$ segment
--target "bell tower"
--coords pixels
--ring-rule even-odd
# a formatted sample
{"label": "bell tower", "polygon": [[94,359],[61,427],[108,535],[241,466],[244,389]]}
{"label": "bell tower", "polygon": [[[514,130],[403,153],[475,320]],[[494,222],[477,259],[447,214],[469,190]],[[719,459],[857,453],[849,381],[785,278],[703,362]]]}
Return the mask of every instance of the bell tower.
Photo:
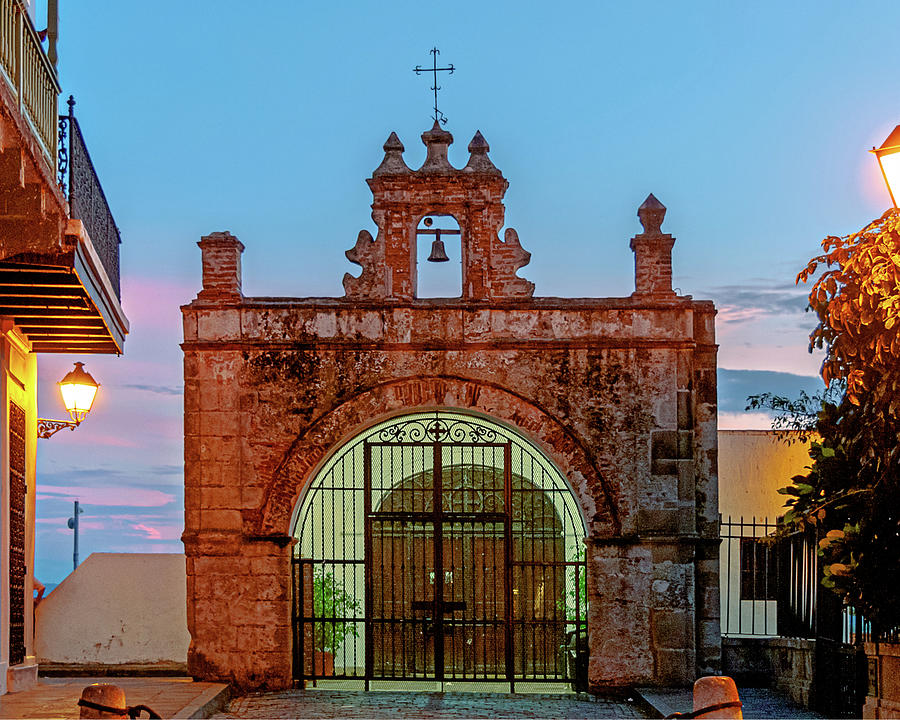
{"label": "bell tower", "polygon": [[517,270],[528,264],[531,255],[522,248],[515,230],[507,228],[502,241],[498,234],[504,223],[505,208],[502,201],[509,183],[488,157],[489,145],[479,131],[468,145],[469,159],[465,167],[458,169],[449,164],[448,149],[454,138],[435,121],[434,126],[420,137],[426,147],[426,159],[419,170],[410,170],[403,158],[404,146],[395,133],[391,133],[384,145],[385,158],[367,181],[373,194],[372,216],[378,228],[377,237],[364,230],[360,232],[355,247],[345,253],[349,260],[363,268],[358,278],[346,273],[343,282],[346,300],[377,300],[403,302],[417,300],[416,256],[417,228],[424,217],[431,215],[450,215],[459,224],[462,253],[462,300],[483,301],[530,298],[535,290],[533,283],[517,276]]}

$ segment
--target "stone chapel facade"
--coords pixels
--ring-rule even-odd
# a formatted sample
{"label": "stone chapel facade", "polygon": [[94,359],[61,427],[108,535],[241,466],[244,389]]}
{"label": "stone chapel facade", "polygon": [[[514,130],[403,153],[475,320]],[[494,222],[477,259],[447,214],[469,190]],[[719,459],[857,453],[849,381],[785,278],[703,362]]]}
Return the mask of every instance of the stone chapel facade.
{"label": "stone chapel facade", "polygon": [[[393,132],[384,146],[385,158],[369,180],[377,238],[363,230],[346,257],[363,268],[359,276],[345,275],[343,298],[249,298],[241,294],[241,242],[225,231],[202,238],[202,290],[183,308],[185,403],[185,533],[190,673],[200,679],[233,681],[239,688],[286,688],[298,677],[297,664],[306,662],[298,648],[311,637],[294,629],[299,599],[292,577],[297,509],[309,486],[343,444],[386,419],[433,410],[489,420],[535,449],[562,475],[585,527],[580,558],[585,558],[590,687],[683,684],[720,669],[720,640],[714,305],[673,293],[671,275],[672,236],[660,231],[666,209],[651,195],[638,211],[643,230],[630,240],[635,256],[635,292],[627,298],[533,298],[534,285],[516,274],[530,259],[512,228],[500,240],[507,182],[488,157],[489,146],[478,132],[470,144],[467,166],[452,168],[446,155],[453,136],[436,125],[422,136],[428,155],[418,171],[406,166],[401,142]],[[462,297],[426,301],[416,297],[416,228],[425,215],[451,215],[459,225],[462,251]],[[366,504],[366,553],[371,553],[371,506]],[[366,643],[371,601],[360,602],[359,613],[366,612]]]}

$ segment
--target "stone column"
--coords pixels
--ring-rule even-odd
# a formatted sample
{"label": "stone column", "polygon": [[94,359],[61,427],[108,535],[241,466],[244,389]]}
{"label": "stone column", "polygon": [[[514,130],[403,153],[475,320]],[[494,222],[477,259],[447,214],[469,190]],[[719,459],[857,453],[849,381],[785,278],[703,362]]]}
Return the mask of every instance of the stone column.
{"label": "stone column", "polygon": [[198,244],[202,252],[202,288],[197,298],[204,300],[226,301],[231,300],[239,301],[242,297],[241,284],[241,263],[240,256],[244,249],[243,244],[228,231],[212,233],[203,237]]}
{"label": "stone column", "polygon": [[630,245],[635,254],[635,295],[650,295],[666,297],[673,297],[671,252],[675,239],[670,235],[661,232],[660,228],[667,209],[651,193],[638,210],[638,216],[645,231],[632,238]]}

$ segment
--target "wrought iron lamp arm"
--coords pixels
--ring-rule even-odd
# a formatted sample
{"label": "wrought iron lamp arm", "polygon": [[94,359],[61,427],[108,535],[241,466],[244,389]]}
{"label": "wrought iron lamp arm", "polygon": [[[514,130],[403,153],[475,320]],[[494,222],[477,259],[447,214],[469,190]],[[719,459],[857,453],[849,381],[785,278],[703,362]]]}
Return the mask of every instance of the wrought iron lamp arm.
{"label": "wrought iron lamp arm", "polygon": [[74,421],[55,420],[38,418],[37,425],[37,434],[39,438],[49,438],[57,432],[65,428],[73,430],[81,423]]}

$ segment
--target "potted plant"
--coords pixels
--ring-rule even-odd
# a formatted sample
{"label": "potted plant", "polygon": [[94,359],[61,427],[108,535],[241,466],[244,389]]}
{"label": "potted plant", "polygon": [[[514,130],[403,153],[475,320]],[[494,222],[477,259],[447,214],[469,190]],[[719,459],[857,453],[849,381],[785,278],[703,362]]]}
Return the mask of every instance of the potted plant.
{"label": "potted plant", "polygon": [[[586,628],[583,623],[587,613],[587,601],[586,568],[581,568],[576,581],[575,567],[569,566],[566,570],[566,593],[556,601],[558,612],[566,619],[564,644],[560,648],[560,665],[566,669],[566,676],[570,683],[572,690],[576,692],[586,692],[588,688],[588,671],[589,649]],[[578,551],[576,561],[584,561],[585,553],[583,548]]]}
{"label": "potted plant", "polygon": [[314,674],[318,676],[329,676],[334,674],[334,657],[348,635],[358,638],[358,631],[355,623],[336,619],[354,616],[360,609],[360,604],[355,595],[347,591],[342,580],[337,579],[332,572],[320,568],[313,574],[312,585],[313,617],[325,619],[313,621]]}

